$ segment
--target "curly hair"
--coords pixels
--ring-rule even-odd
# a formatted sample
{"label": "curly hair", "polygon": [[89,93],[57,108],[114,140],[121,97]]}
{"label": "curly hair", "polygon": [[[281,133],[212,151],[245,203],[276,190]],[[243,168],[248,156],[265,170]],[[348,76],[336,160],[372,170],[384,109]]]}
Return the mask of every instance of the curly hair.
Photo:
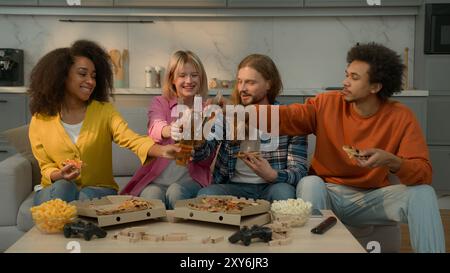
{"label": "curly hair", "polygon": [[366,62],[369,66],[369,71],[368,71],[370,83],[381,83],[382,89],[376,94],[381,100],[385,101],[395,93],[401,92],[402,81],[404,66],[398,53],[382,45],[372,42],[365,44],[358,44],[350,49],[347,55],[347,62],[350,63],[356,60]]}
{"label": "curly hair", "polygon": [[[265,80],[270,82],[270,89],[268,90],[267,97],[270,104],[274,103],[277,96],[282,92],[283,86],[280,74],[275,64],[271,58],[265,55],[259,54],[251,54],[246,57],[242,60],[238,66],[237,72],[238,74],[239,70],[245,67],[249,67],[257,71]],[[241,104],[241,100],[237,84],[236,84],[233,89],[231,97],[233,102],[237,104]]]}
{"label": "curly hair", "polygon": [[69,71],[74,62],[75,57],[86,57],[92,61],[96,70],[96,86],[89,99],[88,103],[94,100],[105,102],[109,102],[109,97],[112,97],[113,81],[113,75],[110,58],[104,49],[94,42],[86,40],[77,40],[70,47],[64,48],[58,48],[53,50],[40,59],[31,72],[29,89],[27,90],[31,101],[29,105],[32,116],[37,113],[50,116],[54,116],[61,110],[61,106],[65,95],[65,83],[68,77]]}

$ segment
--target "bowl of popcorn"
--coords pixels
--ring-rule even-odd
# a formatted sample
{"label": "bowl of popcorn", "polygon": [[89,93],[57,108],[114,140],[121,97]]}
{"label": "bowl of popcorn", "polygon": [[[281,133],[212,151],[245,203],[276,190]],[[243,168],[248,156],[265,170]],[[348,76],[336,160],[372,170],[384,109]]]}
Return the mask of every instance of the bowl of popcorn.
{"label": "bowl of popcorn", "polygon": [[274,201],[271,206],[271,213],[272,221],[287,222],[289,223],[291,227],[300,227],[304,225],[309,220],[311,213],[312,209],[312,205],[310,202],[306,202],[299,198],[297,199],[293,199]]}
{"label": "bowl of popcorn", "polygon": [[44,233],[57,233],[62,232],[65,224],[73,222],[75,220],[77,213],[76,207],[60,199],[54,199],[49,201],[45,202],[40,205],[32,207],[31,210],[32,217],[35,224],[40,231]]}

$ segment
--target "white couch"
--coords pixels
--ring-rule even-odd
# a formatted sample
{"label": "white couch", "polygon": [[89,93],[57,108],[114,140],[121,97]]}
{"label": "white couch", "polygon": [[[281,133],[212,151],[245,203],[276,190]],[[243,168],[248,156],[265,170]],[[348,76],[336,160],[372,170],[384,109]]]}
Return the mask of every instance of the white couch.
{"label": "white couch", "polygon": [[[32,205],[34,193],[32,190],[34,185],[40,183],[40,176],[38,167],[29,151],[29,148],[18,149],[21,153],[16,154],[0,162],[0,251],[4,251],[33,226],[30,211]],[[382,251],[391,252],[398,252],[400,248],[400,232],[399,225],[394,225],[388,226],[378,226],[376,227],[370,226],[364,229],[348,227],[351,231],[360,242],[365,249],[369,241],[381,241]],[[116,181],[121,188],[126,184],[140,165],[138,158],[129,150],[120,148],[113,143],[113,171]],[[128,122],[130,128],[141,134],[146,134],[147,116],[147,110],[144,108],[134,107],[132,108],[123,108],[119,109],[123,116]],[[23,143],[27,142],[28,138],[26,128],[22,128],[18,135],[14,135],[14,141],[21,139]],[[310,159],[314,151],[315,137],[310,135],[309,139],[308,154]],[[20,144],[23,146],[28,146],[26,144]]]}

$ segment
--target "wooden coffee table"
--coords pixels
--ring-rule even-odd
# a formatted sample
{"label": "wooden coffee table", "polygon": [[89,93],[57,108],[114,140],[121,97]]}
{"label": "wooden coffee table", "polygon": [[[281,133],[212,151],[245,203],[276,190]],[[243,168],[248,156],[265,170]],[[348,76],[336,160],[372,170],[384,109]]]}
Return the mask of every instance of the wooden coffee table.
{"label": "wooden coffee table", "polygon": [[[107,228],[108,236],[100,240],[94,236],[89,242],[80,237],[74,238],[65,238],[63,234],[42,234],[35,226],[5,252],[11,253],[38,252],[71,252],[73,243],[80,246],[80,252],[135,252],[158,253],[170,253],[175,252],[180,253],[272,253],[281,252],[285,253],[320,252],[367,252],[339,220],[336,225],[323,235],[312,234],[310,230],[321,222],[323,218],[311,218],[304,227],[293,228],[292,234],[293,242],[287,245],[279,246],[271,246],[254,238],[250,246],[244,246],[241,242],[234,244],[228,243],[228,237],[238,230],[237,226],[224,225],[188,220],[173,220],[173,211],[167,211],[167,217],[160,220],[152,220]],[[189,239],[182,241],[140,241],[133,243],[123,240],[113,240],[113,235],[125,227],[146,226],[152,233],[162,235],[174,232],[180,232],[187,233]],[[202,239],[209,236],[224,236],[224,240],[218,243],[202,243]],[[322,211],[325,217],[333,215],[331,211]]]}

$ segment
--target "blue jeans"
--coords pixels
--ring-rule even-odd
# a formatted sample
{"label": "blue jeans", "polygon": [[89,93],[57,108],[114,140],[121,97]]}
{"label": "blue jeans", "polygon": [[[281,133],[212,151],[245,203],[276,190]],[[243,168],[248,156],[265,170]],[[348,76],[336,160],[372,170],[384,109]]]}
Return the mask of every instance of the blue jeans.
{"label": "blue jeans", "polygon": [[225,184],[214,184],[202,189],[198,193],[198,195],[230,195],[240,197],[250,198],[255,199],[263,199],[267,200],[271,202],[275,200],[286,200],[290,198],[295,198],[295,189],[292,185],[285,183],[265,183],[259,184],[241,183],[232,182]]}
{"label": "blue jeans", "polygon": [[152,183],[145,187],[139,196],[148,199],[160,199],[165,204],[167,209],[174,209],[176,201],[181,200],[193,198],[197,197],[197,192],[201,189],[201,185],[193,180],[183,181],[175,182],[169,185],[164,185],[160,184]]}
{"label": "blue jeans", "polygon": [[408,223],[412,248],[417,252],[445,252],[445,240],[443,228],[435,193],[432,187],[428,185],[407,186],[402,184],[392,185],[376,189],[363,189],[329,183],[325,183],[319,176],[308,176],[301,179],[297,186],[297,197],[312,203],[313,208],[322,209],[331,209],[343,223],[353,226],[376,225],[389,224],[393,222],[397,222]]}
{"label": "blue jeans", "polygon": [[34,205],[39,205],[44,202],[54,199],[58,198],[64,201],[69,202],[76,200],[83,200],[95,198],[100,198],[104,196],[111,195],[116,195],[117,193],[116,189],[101,187],[85,187],[78,191],[77,185],[73,182],[62,179],[56,181],[50,186],[44,188],[36,193],[34,197]]}

